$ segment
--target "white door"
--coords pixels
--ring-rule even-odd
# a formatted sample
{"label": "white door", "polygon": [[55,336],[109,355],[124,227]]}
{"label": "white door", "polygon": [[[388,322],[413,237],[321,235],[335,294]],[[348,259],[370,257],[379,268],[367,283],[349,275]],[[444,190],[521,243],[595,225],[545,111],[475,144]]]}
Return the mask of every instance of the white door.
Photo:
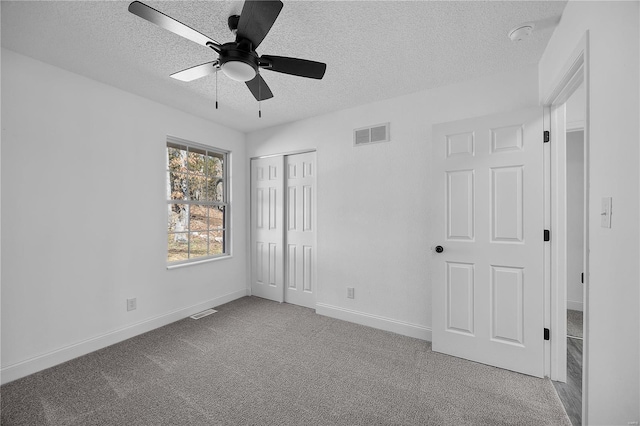
{"label": "white door", "polygon": [[281,302],[283,301],[284,270],[283,265],[284,221],[284,200],[283,195],[284,173],[284,160],[282,156],[256,159],[251,160],[251,251],[252,255],[251,280],[251,289],[253,295]]}
{"label": "white door", "polygon": [[315,203],[316,156],[315,152],[299,154],[286,156],[286,180],[285,211],[286,221],[285,278],[285,302],[315,308],[315,266],[316,230]]}
{"label": "white door", "polygon": [[543,226],[543,145],[542,108],[531,109],[435,125],[433,129],[433,177],[437,193],[434,219],[442,252],[432,251],[433,350],[487,364],[539,377],[544,373],[543,351],[544,347]]}

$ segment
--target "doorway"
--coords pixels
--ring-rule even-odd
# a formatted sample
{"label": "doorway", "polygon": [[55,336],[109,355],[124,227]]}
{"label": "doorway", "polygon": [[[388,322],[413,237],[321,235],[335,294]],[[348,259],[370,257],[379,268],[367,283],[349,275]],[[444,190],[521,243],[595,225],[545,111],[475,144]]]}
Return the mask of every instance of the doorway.
{"label": "doorway", "polygon": [[[550,251],[547,255],[548,273],[549,320],[551,334],[550,357],[550,377],[563,404],[573,424],[588,424],[586,401],[588,388],[589,338],[589,213],[589,146],[590,142],[589,121],[589,98],[588,33],[585,34],[565,63],[559,78],[544,97],[546,130],[551,132],[550,143],[545,143],[547,171],[545,175],[548,183],[546,201],[549,206],[549,216],[546,220],[552,234]],[[582,325],[575,324],[568,314],[578,315],[582,306]],[[582,340],[578,334],[582,329]]]}
{"label": "doorway", "polygon": [[316,152],[306,152],[255,158],[251,159],[251,291],[253,295],[271,300],[290,303],[315,309],[316,283]]}
{"label": "doorway", "polygon": [[564,226],[566,233],[566,306],[565,310],[566,314],[566,375],[565,380],[558,378],[554,385],[573,425],[582,425],[582,388],[585,293],[584,289],[585,253],[585,219],[586,215],[585,192],[586,183],[585,162],[585,122],[586,102],[584,82],[570,96],[564,104],[565,137],[564,142],[564,167],[566,178],[565,183],[564,200],[566,207],[566,219]]}

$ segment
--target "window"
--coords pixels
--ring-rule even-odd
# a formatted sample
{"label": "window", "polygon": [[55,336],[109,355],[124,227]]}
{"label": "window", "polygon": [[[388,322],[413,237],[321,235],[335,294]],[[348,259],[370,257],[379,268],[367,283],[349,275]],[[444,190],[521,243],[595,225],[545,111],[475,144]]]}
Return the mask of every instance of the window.
{"label": "window", "polygon": [[228,217],[229,213],[228,192],[227,152],[170,137],[167,141],[167,186],[168,218],[167,261],[171,264],[185,263],[222,256],[229,255],[229,246]]}

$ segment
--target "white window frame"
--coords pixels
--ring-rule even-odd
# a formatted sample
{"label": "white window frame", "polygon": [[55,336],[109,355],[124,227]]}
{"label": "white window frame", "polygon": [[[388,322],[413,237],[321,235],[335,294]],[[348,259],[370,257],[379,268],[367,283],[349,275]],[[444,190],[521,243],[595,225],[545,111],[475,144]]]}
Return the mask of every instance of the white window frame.
{"label": "white window frame", "polygon": [[[166,211],[167,217],[166,223],[169,224],[172,205],[177,204],[194,205],[219,206],[224,207],[224,212],[222,228],[222,254],[191,257],[191,240],[192,234],[190,229],[191,221],[190,215],[187,215],[187,226],[186,230],[187,240],[188,259],[173,261],[168,260],[169,243],[168,238],[170,232],[168,228],[165,232],[167,233],[167,268],[169,269],[227,258],[231,256],[230,216],[231,212],[229,176],[231,152],[215,147],[194,142],[171,136],[167,136],[165,147],[166,171],[166,191],[167,207]],[[189,200],[185,194],[185,199],[171,199],[172,191],[169,174],[170,174],[168,152],[169,147],[190,150],[205,151],[206,154],[214,154],[223,158],[222,165],[222,176],[214,179],[222,179],[222,201],[204,200]],[[186,193],[189,194],[189,179],[186,180],[187,188]],[[187,167],[187,176],[189,176],[189,171]]]}

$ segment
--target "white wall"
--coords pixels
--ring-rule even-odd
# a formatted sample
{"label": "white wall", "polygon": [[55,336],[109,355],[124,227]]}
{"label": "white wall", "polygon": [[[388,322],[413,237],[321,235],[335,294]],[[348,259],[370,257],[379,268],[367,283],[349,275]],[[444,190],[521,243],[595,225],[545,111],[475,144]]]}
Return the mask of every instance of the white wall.
{"label": "white wall", "polygon": [[[247,179],[245,138],[243,134],[3,49],[2,64],[2,382],[8,381],[180,318],[216,304],[246,295],[246,197]],[[235,256],[229,259],[171,270],[166,270],[166,138],[168,134],[232,151],[232,240]],[[138,310],[127,312],[125,298],[137,297]]]}
{"label": "white wall", "polygon": [[[317,148],[318,180],[318,259],[318,312],[430,340],[431,336],[431,284],[427,263],[431,255],[430,247],[436,243],[435,231],[431,225],[432,209],[439,207],[440,200],[433,200],[431,182],[431,129],[433,124],[537,105],[537,73],[535,67],[517,74],[494,76],[428,91],[420,92],[329,114],[248,134],[247,152],[250,157],[310,148]],[[353,129],[385,122],[391,122],[391,142],[353,148]],[[355,286],[355,299],[346,299],[346,286]]]}
{"label": "white wall", "polygon": [[583,236],[584,228],[584,131],[573,131],[567,133],[566,146],[566,156],[567,166],[566,170],[567,194],[567,271],[568,275],[567,288],[567,305],[569,309],[583,311],[583,285],[581,281],[581,275],[584,270],[583,254],[584,240]]}
{"label": "white wall", "polygon": [[[640,280],[639,259],[639,180],[638,165],[640,136],[638,127],[639,107],[639,2],[586,2],[570,1],[565,8],[561,21],[554,33],[539,64],[540,98],[544,100],[560,77],[559,73],[587,30],[589,34],[588,90],[589,124],[588,132],[590,155],[589,224],[590,240],[588,300],[587,368],[587,424],[623,424],[640,420],[640,349],[639,284]],[[602,197],[613,197],[612,229],[600,228],[600,205]]]}

